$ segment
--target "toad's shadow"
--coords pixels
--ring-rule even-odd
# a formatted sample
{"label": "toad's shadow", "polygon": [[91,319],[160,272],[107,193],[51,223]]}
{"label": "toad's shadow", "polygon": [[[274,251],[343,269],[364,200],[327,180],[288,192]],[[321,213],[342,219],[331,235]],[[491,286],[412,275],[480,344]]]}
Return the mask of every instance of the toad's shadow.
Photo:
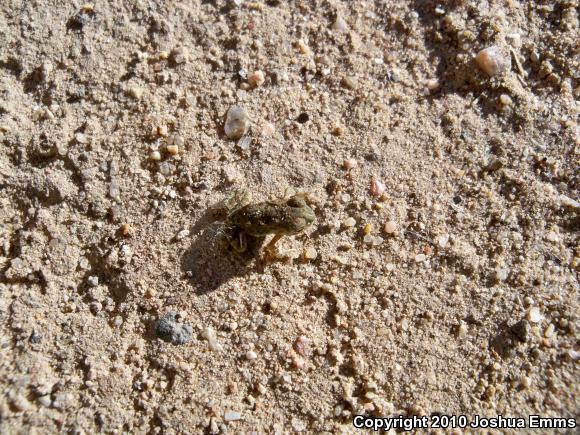
{"label": "toad's shadow", "polygon": [[206,211],[193,226],[190,232],[195,239],[182,256],[180,265],[182,273],[187,277],[198,294],[205,294],[218,288],[232,278],[238,276],[242,276],[254,267],[261,267],[260,261],[255,261],[260,248],[264,241],[263,239],[256,239],[248,237],[248,243],[247,250],[241,254],[233,253],[224,236],[225,227],[213,211]]}

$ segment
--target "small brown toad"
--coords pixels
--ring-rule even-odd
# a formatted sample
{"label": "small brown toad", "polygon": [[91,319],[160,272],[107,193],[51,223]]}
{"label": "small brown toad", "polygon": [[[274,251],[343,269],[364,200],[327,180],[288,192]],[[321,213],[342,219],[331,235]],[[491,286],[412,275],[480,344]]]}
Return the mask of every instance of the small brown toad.
{"label": "small brown toad", "polygon": [[250,193],[245,190],[238,190],[229,198],[223,204],[228,213],[225,221],[226,237],[234,250],[239,253],[246,252],[248,236],[260,239],[271,234],[275,235],[265,248],[266,256],[272,258],[276,258],[275,244],[282,236],[298,234],[314,222],[315,214],[311,207],[306,203],[304,194],[294,194],[284,199],[268,201],[257,203],[252,203]]}

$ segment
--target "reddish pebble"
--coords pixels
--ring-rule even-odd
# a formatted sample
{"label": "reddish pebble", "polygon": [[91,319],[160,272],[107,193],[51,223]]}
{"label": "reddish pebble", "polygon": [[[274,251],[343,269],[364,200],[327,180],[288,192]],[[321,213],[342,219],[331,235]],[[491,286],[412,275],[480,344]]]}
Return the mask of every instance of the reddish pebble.
{"label": "reddish pebble", "polygon": [[375,178],[374,177],[371,181],[369,190],[371,194],[372,195],[376,197],[380,196],[384,193],[385,189],[385,185],[380,181]]}

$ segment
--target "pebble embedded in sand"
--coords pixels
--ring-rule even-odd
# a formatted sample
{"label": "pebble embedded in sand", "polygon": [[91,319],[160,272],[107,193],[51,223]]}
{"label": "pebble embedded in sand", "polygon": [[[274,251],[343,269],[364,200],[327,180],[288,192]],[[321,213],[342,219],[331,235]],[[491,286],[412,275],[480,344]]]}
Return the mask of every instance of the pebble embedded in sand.
{"label": "pebble embedded in sand", "polygon": [[227,113],[226,120],[224,126],[224,132],[228,138],[236,140],[241,138],[246,132],[249,126],[249,119],[246,110],[241,107],[237,106],[232,106]]}
{"label": "pebble embedded in sand", "polygon": [[491,46],[482,50],[476,55],[475,60],[478,67],[489,76],[494,76],[502,73],[508,68],[508,60],[504,56],[498,46]]}
{"label": "pebble embedded in sand", "polygon": [[253,87],[259,87],[263,85],[265,81],[265,77],[264,73],[260,70],[257,70],[252,72],[252,73],[248,75],[248,83]]}
{"label": "pebble embedded in sand", "polygon": [[538,307],[533,307],[528,310],[528,312],[527,317],[530,322],[535,323],[539,323],[542,319],[543,317]]}
{"label": "pebble embedded in sand", "polygon": [[349,217],[343,221],[343,226],[346,228],[351,228],[355,226],[356,225],[356,221],[354,218],[350,217]]}
{"label": "pebble embedded in sand", "polygon": [[343,32],[348,30],[348,26],[345,20],[339,15],[338,15],[332,26],[333,30],[335,30],[339,32]]}
{"label": "pebble embedded in sand", "polygon": [[357,160],[355,159],[349,158],[351,159],[346,159],[344,160],[342,165],[344,169],[349,170],[350,170],[356,167],[358,164]]}
{"label": "pebble embedded in sand", "polygon": [[258,356],[256,352],[252,351],[248,351],[245,355],[245,358],[250,361],[257,359]]}
{"label": "pebble embedded in sand", "polygon": [[179,147],[176,145],[167,145],[166,147],[166,151],[171,155],[177,155],[179,152]]}
{"label": "pebble embedded in sand", "polygon": [[315,248],[311,247],[307,248],[306,248],[303,255],[305,259],[309,260],[313,260],[317,258],[318,254]]}
{"label": "pebble embedded in sand", "polygon": [[507,94],[503,94],[499,96],[499,101],[502,106],[511,106],[513,102],[510,96],[506,95]]}
{"label": "pebble embedded in sand", "polygon": [[150,160],[155,161],[160,161],[161,159],[161,155],[159,151],[152,151],[149,156]]}
{"label": "pebble embedded in sand", "polygon": [[372,196],[378,197],[382,195],[385,190],[385,186],[382,182],[375,178],[374,177],[371,181],[369,189],[370,192]]}
{"label": "pebble embedded in sand", "polygon": [[384,228],[385,233],[390,234],[394,234],[397,230],[397,226],[396,222],[391,220],[385,223]]}

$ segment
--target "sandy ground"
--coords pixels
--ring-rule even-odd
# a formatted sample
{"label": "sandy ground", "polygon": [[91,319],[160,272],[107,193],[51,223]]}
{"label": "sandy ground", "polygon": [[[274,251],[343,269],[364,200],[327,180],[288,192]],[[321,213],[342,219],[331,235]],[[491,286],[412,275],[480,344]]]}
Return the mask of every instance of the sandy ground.
{"label": "sandy ground", "polygon": [[[352,416],[436,415],[580,417],[579,206],[578,156],[579,35],[577,1],[395,1],[97,1],[93,6],[67,2],[3,0],[0,13],[0,433],[192,433],[353,432]],[[317,222],[299,235],[284,238],[277,244],[283,261],[264,263],[259,245],[237,257],[222,242],[213,207],[237,187],[248,187],[257,202],[283,196],[289,187],[308,193]],[[233,104],[246,109],[251,127],[240,142],[224,135],[224,118]],[[477,52],[496,45],[502,69],[489,76],[474,61]]]}

